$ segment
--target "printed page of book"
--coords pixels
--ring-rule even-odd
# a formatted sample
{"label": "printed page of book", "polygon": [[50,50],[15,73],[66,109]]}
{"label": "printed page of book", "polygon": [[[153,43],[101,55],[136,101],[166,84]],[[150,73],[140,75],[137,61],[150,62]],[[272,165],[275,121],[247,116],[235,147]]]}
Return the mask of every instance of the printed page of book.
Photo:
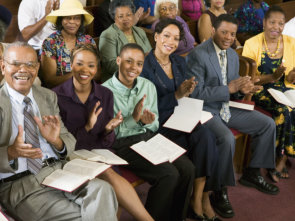
{"label": "printed page of book", "polygon": [[103,157],[104,159],[105,160],[101,162],[104,162],[108,164],[115,165],[126,165],[129,163],[123,159],[115,154],[111,151],[107,149],[93,149],[90,151],[98,155]]}
{"label": "printed page of book", "polygon": [[81,150],[77,150],[72,153],[74,154],[71,154],[70,159],[72,160],[78,158],[91,161],[100,162],[105,162],[105,158],[101,155],[98,155],[95,153],[85,149],[79,149]]}
{"label": "printed page of book", "polygon": [[295,106],[295,105],[292,104],[292,103],[286,96],[283,92],[277,90],[270,88],[272,89],[268,89],[268,91],[273,97],[276,101],[283,104],[294,108]]}
{"label": "printed page of book", "polygon": [[254,111],[254,105],[250,104],[242,103],[241,102],[229,101],[229,106],[231,107],[243,109],[252,111],[253,109]]}
{"label": "printed page of book", "polygon": [[201,116],[201,121],[200,119],[201,124],[203,124],[210,120],[212,117],[213,119],[213,114],[212,116],[211,112],[206,111],[202,111]]}
{"label": "printed page of book", "polygon": [[0,221],[8,221],[8,220],[2,212],[1,210],[0,212]]}
{"label": "printed page of book", "polygon": [[94,178],[101,173],[110,167],[112,166],[102,163],[95,162],[79,159],[75,159],[69,162],[64,165],[63,170],[64,170],[80,175],[86,176],[90,180]]}
{"label": "printed page of book", "polygon": [[293,108],[295,105],[295,90],[294,89],[290,89],[290,90],[284,92],[285,96],[292,102]]}
{"label": "printed page of book", "polygon": [[185,97],[178,100],[178,106],[175,107],[174,112],[170,117],[164,124],[163,126],[169,128],[189,133],[193,130],[200,120],[201,118],[201,113],[203,106],[203,100],[194,99],[194,98]]}
{"label": "printed page of book", "polygon": [[132,149],[139,154],[149,161],[155,165],[157,165],[161,163],[169,161],[169,157],[161,150],[161,143],[157,143],[156,145],[150,145],[148,142],[142,141],[138,143],[131,146],[130,148]]}
{"label": "printed page of book", "polygon": [[157,134],[149,140],[146,142],[151,146],[157,148],[157,145],[160,150],[159,149],[159,153],[163,155],[168,156],[169,160],[170,163],[177,159],[179,157],[187,151],[181,147],[164,136],[160,134]]}
{"label": "printed page of book", "polygon": [[42,184],[50,187],[68,192],[72,192],[73,191],[89,180],[87,176],[79,175],[80,174],[75,174],[71,172],[60,169],[56,170],[48,176],[43,180]]}

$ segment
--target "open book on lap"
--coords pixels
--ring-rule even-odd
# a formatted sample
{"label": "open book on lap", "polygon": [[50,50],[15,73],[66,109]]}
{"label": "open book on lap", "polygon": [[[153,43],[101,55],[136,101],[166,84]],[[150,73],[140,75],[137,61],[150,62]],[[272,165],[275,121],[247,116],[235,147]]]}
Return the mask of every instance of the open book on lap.
{"label": "open book on lap", "polygon": [[201,114],[201,119],[200,120],[201,124],[203,124],[210,120],[212,117],[213,119],[213,116],[211,112],[206,111],[202,111]]}
{"label": "open book on lap", "polygon": [[155,165],[166,162],[170,162],[171,163],[178,158],[187,151],[181,147],[160,134],[158,134],[153,137],[147,141],[142,141],[131,146],[131,150],[132,149],[136,152]]}
{"label": "open book on lap", "polygon": [[95,162],[79,159],[75,159],[68,162],[64,165],[63,169],[56,170],[44,179],[42,183],[44,185],[67,192],[71,192],[75,190],[83,184],[88,181],[94,178],[105,171],[112,166],[102,163]]}
{"label": "open book on lap", "polygon": [[73,153],[70,157],[71,160],[77,158],[78,158],[90,161],[101,162],[112,165],[126,165],[129,163],[109,150],[105,149],[92,149],[91,151],[84,149],[80,149],[82,150],[77,150],[73,152]]}
{"label": "open book on lap", "polygon": [[295,90],[293,89],[288,90],[284,92],[284,93],[278,90],[271,88],[272,89],[268,89],[268,91],[273,97],[277,102],[288,106],[294,108],[295,108]]}
{"label": "open book on lap", "polygon": [[203,100],[200,100],[192,98],[186,97],[184,97],[178,100],[178,106],[175,107],[174,112],[170,117],[164,124],[163,127],[165,127],[181,131],[188,133],[191,133],[201,119],[201,115],[203,107]]}

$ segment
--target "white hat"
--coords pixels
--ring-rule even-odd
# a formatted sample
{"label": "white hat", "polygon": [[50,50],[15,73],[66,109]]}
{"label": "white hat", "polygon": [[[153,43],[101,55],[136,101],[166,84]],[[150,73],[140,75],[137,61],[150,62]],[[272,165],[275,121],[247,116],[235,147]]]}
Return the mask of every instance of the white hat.
{"label": "white hat", "polygon": [[178,0],[156,0],[156,2],[154,8],[154,16],[157,18],[161,17],[160,16],[159,8],[162,3],[167,3],[165,2],[174,3],[176,6],[177,11],[178,9]]}
{"label": "white hat", "polygon": [[48,15],[46,16],[46,20],[56,25],[57,17],[62,16],[67,16],[80,15],[84,15],[85,20],[84,25],[88,25],[89,24],[93,21],[94,17],[85,10],[84,11],[83,6],[79,0],[64,0],[64,1],[58,10],[53,11]]}

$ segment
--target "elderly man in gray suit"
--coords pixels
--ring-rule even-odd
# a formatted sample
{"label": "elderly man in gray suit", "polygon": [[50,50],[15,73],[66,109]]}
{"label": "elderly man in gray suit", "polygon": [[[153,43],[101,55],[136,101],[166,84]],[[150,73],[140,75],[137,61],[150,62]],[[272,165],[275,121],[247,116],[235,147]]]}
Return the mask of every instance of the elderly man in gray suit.
{"label": "elderly man in gray suit", "polygon": [[239,182],[243,185],[253,187],[262,192],[275,195],[279,192],[278,187],[265,181],[260,172],[260,168],[275,168],[275,124],[272,119],[256,111],[250,111],[234,108],[230,108],[228,103],[231,98],[240,98],[246,94],[254,93],[261,88],[254,85],[254,80],[247,77],[239,77],[239,61],[238,56],[234,50],[230,48],[235,39],[237,28],[237,23],[234,17],[227,14],[223,14],[218,17],[214,25],[212,38],[211,38],[197,47],[186,57],[187,61],[189,77],[195,76],[198,84],[191,97],[193,97],[204,100],[204,109],[213,113],[213,118],[206,124],[216,136],[219,149],[219,171],[223,178],[222,182],[224,186],[221,190],[215,191],[210,197],[212,205],[217,213],[224,217],[230,217],[234,216],[233,210],[228,198],[226,186],[235,184],[232,160],[234,155],[235,139],[229,128],[233,128],[251,135],[251,144],[252,156],[248,168],[246,168]]}
{"label": "elderly man in gray suit", "polygon": [[90,221],[97,220],[111,221],[116,219],[117,203],[115,194],[110,184],[98,179],[94,179],[71,193],[67,193],[41,185],[44,178],[56,170],[62,168],[64,162],[63,159],[75,149],[75,139],[66,129],[60,120],[56,94],[45,88],[33,86],[33,82],[37,75],[39,66],[36,53],[32,47],[25,43],[17,42],[8,47],[4,54],[4,59],[1,69],[6,81],[0,92],[0,202],[7,210],[11,214],[19,220],[86,220]]}

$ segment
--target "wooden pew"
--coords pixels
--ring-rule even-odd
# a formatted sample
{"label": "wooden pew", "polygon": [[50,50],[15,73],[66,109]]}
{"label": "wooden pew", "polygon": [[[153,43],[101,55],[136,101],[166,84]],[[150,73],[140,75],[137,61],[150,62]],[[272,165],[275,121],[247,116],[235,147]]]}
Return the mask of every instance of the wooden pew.
{"label": "wooden pew", "polygon": [[281,3],[284,1],[282,0],[263,0],[270,5],[270,6],[276,4]]}
{"label": "wooden pew", "polygon": [[286,22],[293,18],[294,16],[295,18],[295,1],[290,1],[288,2],[278,3],[274,5],[280,6],[284,11],[286,15]]}
{"label": "wooden pew", "polygon": [[103,2],[105,1],[103,0],[87,0],[86,2],[86,6],[98,6]]}

